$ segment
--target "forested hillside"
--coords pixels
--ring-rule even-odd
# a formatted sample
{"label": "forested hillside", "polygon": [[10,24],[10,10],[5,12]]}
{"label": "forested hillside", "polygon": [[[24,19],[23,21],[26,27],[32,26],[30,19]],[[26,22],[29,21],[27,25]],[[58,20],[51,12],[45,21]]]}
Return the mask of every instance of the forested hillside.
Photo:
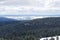
{"label": "forested hillside", "polygon": [[7,40],[36,40],[34,39],[39,40],[39,38],[53,36],[60,35],[60,17],[50,17],[48,18],[37,19],[26,21],[28,20],[20,21],[10,21],[6,22],[8,21],[2,22],[0,22],[0,39]]}

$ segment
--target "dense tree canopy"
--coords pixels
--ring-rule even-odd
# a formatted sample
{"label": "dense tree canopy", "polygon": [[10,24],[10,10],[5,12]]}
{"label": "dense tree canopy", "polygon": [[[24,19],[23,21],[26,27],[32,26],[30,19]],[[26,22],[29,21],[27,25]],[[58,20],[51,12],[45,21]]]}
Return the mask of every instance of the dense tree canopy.
{"label": "dense tree canopy", "polygon": [[60,17],[52,17],[50,18],[37,19],[26,21],[28,20],[20,21],[16,21],[4,22],[0,22],[0,39],[4,39],[3,40],[5,39],[6,40],[10,39],[8,40],[40,40],[37,38],[46,37],[58,35],[60,35]]}

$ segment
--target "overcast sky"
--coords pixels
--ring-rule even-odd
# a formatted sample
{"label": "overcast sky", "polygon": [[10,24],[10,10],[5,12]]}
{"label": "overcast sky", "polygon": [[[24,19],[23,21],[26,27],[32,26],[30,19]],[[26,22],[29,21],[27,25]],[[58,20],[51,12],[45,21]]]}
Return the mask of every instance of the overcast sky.
{"label": "overcast sky", "polygon": [[60,0],[0,0],[0,15],[60,15]]}

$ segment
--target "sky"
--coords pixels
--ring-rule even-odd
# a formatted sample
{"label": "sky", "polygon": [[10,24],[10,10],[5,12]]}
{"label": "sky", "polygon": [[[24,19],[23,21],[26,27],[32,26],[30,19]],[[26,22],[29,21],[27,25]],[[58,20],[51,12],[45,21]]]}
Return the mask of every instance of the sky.
{"label": "sky", "polygon": [[60,0],[0,0],[0,15],[60,15]]}

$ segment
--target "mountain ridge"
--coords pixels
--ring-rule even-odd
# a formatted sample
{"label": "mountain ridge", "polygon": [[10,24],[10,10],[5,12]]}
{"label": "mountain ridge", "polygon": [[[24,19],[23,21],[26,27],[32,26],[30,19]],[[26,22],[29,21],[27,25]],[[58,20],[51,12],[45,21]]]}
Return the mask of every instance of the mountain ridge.
{"label": "mountain ridge", "polygon": [[2,25],[0,27],[0,36],[1,38],[3,34],[3,37],[8,38],[9,36],[9,38],[14,36],[15,37],[22,37],[23,36],[24,37],[32,35],[37,38],[47,37],[52,36],[60,35],[60,17],[52,17],[48,18],[36,19],[27,21],[23,22],[25,21],[19,22],[21,21],[17,21],[10,23],[9,23],[5,25],[4,24],[3,22]]}

